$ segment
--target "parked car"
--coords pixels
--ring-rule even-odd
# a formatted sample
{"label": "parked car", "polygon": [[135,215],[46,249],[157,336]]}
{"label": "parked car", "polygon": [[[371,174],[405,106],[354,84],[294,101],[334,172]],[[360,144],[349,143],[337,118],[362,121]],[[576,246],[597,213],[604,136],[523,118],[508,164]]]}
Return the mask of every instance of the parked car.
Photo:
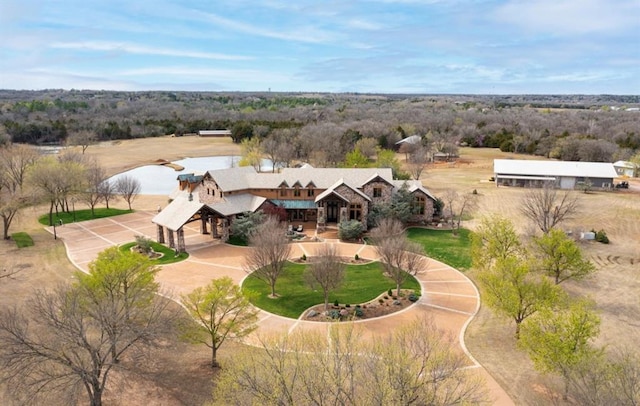
{"label": "parked car", "polygon": [[614,187],[618,188],[623,189],[628,189],[629,187],[629,183],[626,181],[622,181],[624,182],[619,183]]}

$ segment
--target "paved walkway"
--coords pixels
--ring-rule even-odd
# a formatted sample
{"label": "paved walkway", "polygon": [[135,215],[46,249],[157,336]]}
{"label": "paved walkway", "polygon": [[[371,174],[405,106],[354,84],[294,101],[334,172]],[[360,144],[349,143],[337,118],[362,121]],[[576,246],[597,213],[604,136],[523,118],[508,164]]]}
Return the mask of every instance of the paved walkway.
{"label": "paved walkway", "polygon": [[[513,405],[511,399],[466,349],[464,342],[464,331],[479,308],[480,302],[477,288],[465,275],[443,263],[429,258],[427,269],[416,277],[422,285],[422,296],[414,305],[387,316],[355,322],[365,337],[386,334],[401,323],[419,318],[428,317],[432,319],[436,327],[450,333],[469,359],[469,367],[478,371],[487,381],[494,404],[503,405]],[[209,283],[211,279],[228,275],[238,284],[247,276],[242,266],[247,248],[223,244],[207,235],[199,234],[199,224],[195,222],[184,227],[186,248],[190,255],[186,261],[163,266],[156,279],[175,297]],[[133,241],[136,234],[156,239],[156,227],[150,220],[156,213],[152,211],[140,211],[131,214],[64,225],[56,228],[57,234],[65,243],[68,256],[74,265],[84,271],[88,271],[88,264],[96,258],[98,253],[109,247]],[[290,319],[262,311],[259,317],[257,334],[288,332],[300,329],[326,331],[333,324]],[[363,258],[376,259],[376,254],[372,247],[360,244],[349,244],[326,238],[325,243],[335,244],[341,256],[354,257],[356,253]],[[303,253],[312,257],[320,244],[316,242],[293,243],[292,258],[300,257]]]}

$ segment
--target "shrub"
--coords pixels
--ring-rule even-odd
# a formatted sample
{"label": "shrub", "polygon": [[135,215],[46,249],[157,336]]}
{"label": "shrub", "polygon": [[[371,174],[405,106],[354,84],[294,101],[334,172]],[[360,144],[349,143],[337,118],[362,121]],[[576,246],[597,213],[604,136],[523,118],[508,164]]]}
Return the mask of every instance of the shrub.
{"label": "shrub", "polygon": [[302,257],[301,255],[301,260],[304,261],[308,260],[307,259],[306,254],[303,253]]}
{"label": "shrub", "polygon": [[476,189],[474,189],[472,193],[473,195],[477,195],[478,193]]}
{"label": "shrub", "polygon": [[363,310],[361,308],[357,307],[356,306],[354,313],[355,316],[358,317],[362,317],[364,314]]}
{"label": "shrub", "polygon": [[393,293],[391,287],[389,290],[388,288],[387,295],[389,296],[393,296]]}
{"label": "shrub", "polygon": [[329,317],[332,319],[336,319],[340,318],[340,311],[334,309],[329,312]]}
{"label": "shrub", "polygon": [[419,298],[415,293],[412,293],[408,296],[408,300],[412,302],[416,302]]}
{"label": "shrub", "polygon": [[341,222],[338,227],[338,237],[342,240],[354,240],[360,238],[364,231],[364,226],[360,221],[354,220],[350,220]]}
{"label": "shrub", "polygon": [[377,301],[381,304],[385,303],[384,302],[384,298],[383,300],[382,298]]}
{"label": "shrub", "polygon": [[357,262],[359,259],[359,255],[357,254],[355,254],[354,258]]}
{"label": "shrub", "polygon": [[351,307],[350,304],[346,304],[345,306],[346,308],[350,308]]}
{"label": "shrub", "polygon": [[152,244],[152,240],[142,235],[136,235],[135,238],[136,246],[138,249],[140,253],[147,255],[151,254],[153,250],[151,244]]}
{"label": "shrub", "polygon": [[339,302],[337,298],[334,302],[334,306],[337,306],[335,307],[339,306]]}
{"label": "shrub", "polygon": [[604,230],[600,230],[596,232],[595,236],[595,240],[601,243],[608,244],[609,244],[609,239]]}

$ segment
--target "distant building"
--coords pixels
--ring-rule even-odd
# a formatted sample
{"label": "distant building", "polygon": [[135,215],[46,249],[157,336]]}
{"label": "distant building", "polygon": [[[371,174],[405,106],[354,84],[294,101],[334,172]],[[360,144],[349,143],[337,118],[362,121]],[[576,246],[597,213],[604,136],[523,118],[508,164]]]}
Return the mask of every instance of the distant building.
{"label": "distant building", "polygon": [[612,164],[615,169],[618,176],[635,177],[638,175],[638,169],[639,171],[638,165],[632,162],[626,161],[618,161]]}
{"label": "distant building", "polygon": [[220,129],[222,130],[202,130],[198,131],[198,136],[205,137],[231,137],[232,134],[230,130],[224,129]]}
{"label": "distant building", "polygon": [[612,188],[614,180],[618,175],[612,163],[563,161],[520,160],[494,159],[494,177],[497,186],[541,187],[548,185],[562,189],[575,189],[588,182],[592,188]]}

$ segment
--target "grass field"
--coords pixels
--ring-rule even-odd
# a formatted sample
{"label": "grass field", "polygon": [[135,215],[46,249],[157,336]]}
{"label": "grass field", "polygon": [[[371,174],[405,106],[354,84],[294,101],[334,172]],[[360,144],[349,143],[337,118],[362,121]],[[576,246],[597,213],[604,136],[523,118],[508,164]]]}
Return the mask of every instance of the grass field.
{"label": "grass field", "polygon": [[[269,297],[271,292],[268,284],[252,275],[248,276],[244,281],[242,289],[257,292],[257,296],[254,300],[254,305],[272,313],[291,318],[298,318],[306,309],[325,302],[321,290],[313,290],[305,284],[303,277],[304,268],[308,265],[295,263],[288,263],[283,273],[278,279],[276,285],[276,293],[280,296],[275,299]],[[395,282],[383,275],[382,267],[379,261],[367,264],[359,265],[347,265],[344,282],[341,287],[329,295],[330,304],[336,300],[340,303],[353,305],[367,302],[374,299],[390,288],[395,288]],[[420,293],[420,286],[417,280],[410,275],[401,287],[405,289],[413,289],[416,293]]]}
{"label": "grass field", "polygon": [[[53,220],[57,225],[61,219],[64,225],[65,224],[103,218],[125,214],[133,212],[129,210],[110,208],[109,209],[103,208],[95,208],[93,214],[90,209],[85,209],[68,212],[53,213]],[[43,225],[49,226],[49,213],[38,216],[38,222]]]}
{"label": "grass field", "polygon": [[34,245],[34,242],[32,238],[28,233],[24,232],[18,232],[12,234],[11,237],[15,242],[17,247],[22,248],[29,247]]}
{"label": "grass field", "polygon": [[462,271],[466,271],[471,267],[470,240],[470,231],[466,229],[460,229],[458,234],[454,235],[451,230],[436,230],[420,228],[409,228],[407,232],[409,239],[422,245],[426,255]]}

